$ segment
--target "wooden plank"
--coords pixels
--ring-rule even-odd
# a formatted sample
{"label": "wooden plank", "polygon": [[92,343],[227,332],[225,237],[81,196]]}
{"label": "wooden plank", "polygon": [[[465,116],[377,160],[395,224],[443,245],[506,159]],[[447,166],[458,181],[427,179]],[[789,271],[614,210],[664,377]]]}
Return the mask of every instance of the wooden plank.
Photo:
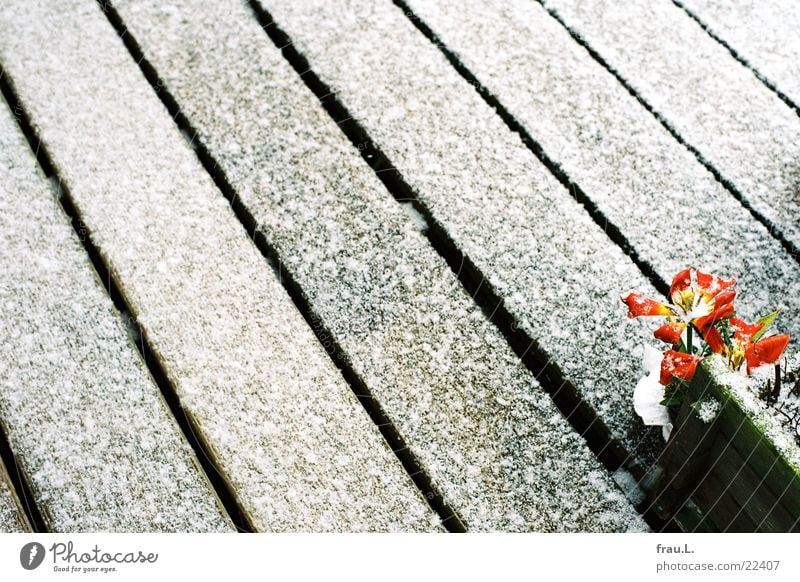
{"label": "wooden plank", "polygon": [[705,424],[694,414],[691,403],[688,398],[683,401],[675,419],[675,426],[668,442],[658,460],[657,475],[650,492],[653,508],[664,520],[673,517],[676,510],[681,513],[687,499],[693,492],[699,481],[706,473],[714,459],[709,456],[715,438],[719,433],[714,424]]}
{"label": "wooden plank", "polygon": [[[744,428],[740,420],[721,423],[721,430],[727,439],[733,439],[734,447],[742,456],[749,457],[749,464],[756,473],[764,476],[765,484],[795,518],[800,515],[800,478],[782,462],[776,462],[776,451],[762,433],[751,433],[749,428]],[[741,430],[737,431],[740,426]]]}
{"label": "wooden plank", "polygon": [[178,0],[167,7],[160,1],[114,2],[128,35],[134,38],[157,73],[161,90],[169,92],[281,261],[282,268],[300,286],[314,314],[389,416],[445,498],[472,530],[611,531],[642,529],[644,524],[536,382],[535,377],[520,364],[496,328],[489,323],[410,218],[386,192],[383,185],[262,30],[251,12],[238,0]]}
{"label": "wooden plank", "polygon": [[717,532],[744,533],[753,533],[757,531],[757,525],[741,509],[739,505],[727,494],[728,484],[723,482],[713,472],[703,479],[693,496],[702,510],[704,518],[698,527],[702,527],[705,522],[711,523]]}
{"label": "wooden plank", "polygon": [[[556,11],[564,22],[590,46],[692,147],[795,249],[800,248],[800,206],[797,202],[798,183],[797,160],[800,156],[800,117],[682,10],[673,3],[636,0],[622,3],[611,0],[545,0],[544,5]],[[742,26],[754,27],[752,21]]]}
{"label": "wooden plank", "polygon": [[757,526],[758,531],[789,533],[792,529],[800,516],[791,516],[781,504],[777,495],[767,486],[769,475],[760,475],[755,472],[750,464],[753,455],[741,455],[728,439],[719,439],[712,450],[712,458],[716,460],[714,472],[721,481],[728,484],[727,494],[735,501]]}
{"label": "wooden plank", "polygon": [[764,477],[764,484],[780,502],[781,506],[795,519],[800,515],[800,482],[797,469],[784,458],[773,443],[755,423],[750,413],[744,410],[733,394],[712,371],[712,362],[703,362],[698,368],[690,388],[693,398],[701,398],[708,395],[718,400],[723,406],[715,422],[723,438],[733,443],[733,447],[742,457],[747,458],[750,466],[755,473]]}
{"label": "wooden plank", "polygon": [[366,0],[316,0],[301,2],[277,0],[261,3],[314,70],[387,157],[439,227],[446,233],[455,248],[477,267],[480,285],[491,286],[515,321],[513,326],[526,332],[571,381],[617,437],[633,452],[641,445],[645,429],[632,411],[631,394],[639,375],[636,364],[641,352],[641,322],[626,322],[623,308],[597,308],[616,305],[620,294],[632,288],[656,293],[634,263],[607,237],[606,233],[441,55],[437,48],[420,34],[399,8],[388,2],[377,3]]}
{"label": "wooden plank", "polygon": [[440,523],[344,380],[236,218],[96,3],[78,0],[16,1],[4,3],[0,58],[82,219],[186,412],[255,530],[437,530]]}
{"label": "wooden plank", "polygon": [[678,512],[673,518],[673,522],[684,532],[697,533],[714,533],[714,526],[707,520],[705,520],[701,510],[691,499]]}
{"label": "wooden plank", "polygon": [[0,342],[0,421],[22,473],[27,479],[48,531],[225,531],[233,528],[194,456],[130,340],[120,317],[95,274],[85,252],[57,202],[9,108],[0,103],[0,265],[3,276],[0,282]]}
{"label": "wooden plank", "polygon": [[785,462],[776,462],[776,452],[762,433],[751,432],[750,428],[742,424],[740,416],[737,420],[731,420],[720,424],[721,431],[726,438],[732,440],[734,447],[739,454],[749,459],[749,464],[756,473],[763,476],[766,485],[774,495],[781,499],[781,503],[795,516],[800,516],[800,498],[797,493],[800,489],[800,479],[794,472],[787,468]]}
{"label": "wooden plank", "polygon": [[[667,130],[539,4],[530,0],[443,0],[435,2],[406,0],[414,15],[432,31],[478,79],[481,89],[491,93],[543,149],[589,197],[666,282],[688,265],[736,277],[747,298],[740,311],[743,316],[755,318],[774,309],[776,305],[785,305],[782,324],[787,329],[800,329],[800,265],[762,225]],[[675,242],[707,229],[709,215],[715,217],[714,245],[683,245]]]}
{"label": "wooden plank", "polygon": [[0,533],[20,533],[32,531],[30,525],[22,509],[20,502],[13,489],[10,478],[2,461],[0,461]]}
{"label": "wooden plank", "polygon": [[800,8],[795,0],[771,0],[767,2],[755,0],[681,0],[675,2],[688,11],[712,34],[731,49],[771,85],[790,99],[796,107],[800,105],[800,45],[797,32],[800,28]]}

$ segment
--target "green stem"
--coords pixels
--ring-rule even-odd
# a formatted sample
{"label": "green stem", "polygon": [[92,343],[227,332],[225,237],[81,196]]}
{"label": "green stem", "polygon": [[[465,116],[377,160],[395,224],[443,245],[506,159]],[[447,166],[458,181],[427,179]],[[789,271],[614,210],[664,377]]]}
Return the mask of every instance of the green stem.
{"label": "green stem", "polygon": [[687,327],[687,349],[689,354],[693,354],[693,327],[690,322]]}

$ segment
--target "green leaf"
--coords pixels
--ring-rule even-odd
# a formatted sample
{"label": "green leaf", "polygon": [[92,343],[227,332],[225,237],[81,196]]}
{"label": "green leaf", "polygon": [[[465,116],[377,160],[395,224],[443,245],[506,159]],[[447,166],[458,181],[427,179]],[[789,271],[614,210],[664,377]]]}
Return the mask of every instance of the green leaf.
{"label": "green leaf", "polygon": [[675,378],[665,387],[665,398],[659,403],[663,406],[672,407],[676,407],[681,404],[688,386],[688,383],[682,380]]}
{"label": "green leaf", "polygon": [[779,309],[759,319],[756,323],[763,324],[760,330],[753,335],[752,341],[755,342],[759,340],[773,323],[774,323],[780,312]]}

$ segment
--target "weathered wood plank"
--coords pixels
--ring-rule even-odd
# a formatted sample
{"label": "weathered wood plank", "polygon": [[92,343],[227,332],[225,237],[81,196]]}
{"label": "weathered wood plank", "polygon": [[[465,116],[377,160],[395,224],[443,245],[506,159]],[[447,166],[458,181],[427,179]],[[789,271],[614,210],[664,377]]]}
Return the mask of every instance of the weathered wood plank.
{"label": "weathered wood plank", "polygon": [[611,0],[546,0],[543,4],[552,9],[645,99],[686,142],[700,153],[770,225],[797,249],[800,245],[800,205],[797,200],[800,189],[800,117],[681,9],[673,3],[636,0],[622,3]]}
{"label": "weathered wood plank", "polygon": [[260,28],[252,13],[238,0],[181,0],[170,4],[139,0],[112,3],[159,77],[159,88],[169,91],[279,257],[283,267],[302,290],[321,325],[326,327],[440,489],[471,530],[618,531],[645,527],[629,503],[614,488],[605,472],[493,327],[408,217]]}
{"label": "weathered wood plank", "polygon": [[[739,455],[747,459],[750,466],[757,475],[763,476],[765,485],[795,519],[800,515],[800,475],[796,467],[788,462],[780,453],[776,446],[757,424],[752,412],[744,409],[739,398],[740,392],[734,393],[730,388],[723,385],[724,380],[719,376],[719,368],[715,373],[709,362],[705,362],[698,367],[691,386],[692,396],[697,399],[707,396],[711,396],[723,404],[715,424],[724,439],[730,441]],[[741,380],[733,375],[735,381]]]}
{"label": "weathered wood plank", "polygon": [[758,531],[789,533],[795,525],[800,515],[792,517],[782,505],[779,498],[767,485],[769,481],[769,473],[762,475],[757,474],[749,463],[756,451],[744,455],[740,454],[729,440],[721,437],[712,450],[712,458],[717,459],[715,466],[715,473],[721,481],[728,484],[727,495],[732,498],[757,526]]}
{"label": "weathered wood plank", "polygon": [[684,532],[701,533],[714,533],[715,531],[713,524],[706,520],[699,508],[693,501],[688,500],[680,510],[673,518],[673,522]]}
{"label": "weathered wood plank", "polygon": [[438,520],[317,340],[203,168],[96,3],[73,0],[5,1],[0,56],[82,219],[186,411],[256,530],[430,530],[439,528]]}
{"label": "weathered wood plank", "polygon": [[787,96],[796,106],[800,106],[800,43],[797,38],[800,27],[800,5],[794,0],[680,0],[675,3],[686,9],[704,25],[713,34],[732,49],[780,92]]}
{"label": "weathered wood plank", "polygon": [[615,308],[620,294],[633,287],[655,292],[636,267],[484,101],[466,83],[439,52],[390,1],[378,3],[361,0],[316,0],[300,2],[276,0],[262,2],[310,65],[386,155],[460,252],[464,252],[501,298],[518,325],[541,346],[619,438],[633,451],[640,445],[644,428],[632,412],[631,392],[639,374],[635,364],[641,349],[640,330],[625,321],[623,310]]}
{"label": "weathered wood plank", "polygon": [[[782,449],[778,446],[787,444],[774,441],[776,435],[782,434],[775,421],[754,402],[755,397],[746,393],[747,388],[739,388],[734,384],[744,381],[738,374],[731,372],[718,360],[705,360],[698,368],[690,387],[690,394],[693,399],[713,397],[723,405],[714,422],[715,429],[720,433],[718,438],[722,441],[717,447],[718,452],[724,452],[720,447],[730,442],[730,457],[746,459],[749,471],[762,481],[765,498],[774,498],[780,507],[774,509],[777,520],[785,510],[780,526],[781,532],[796,527],[800,509],[800,482],[796,465],[796,453],[791,461],[781,452],[794,449]],[[734,462],[728,458],[715,465],[715,472],[720,479],[732,484],[732,488],[742,487],[742,483],[732,483],[732,476],[728,471]],[[743,491],[730,490],[729,495],[737,494],[741,500],[749,487],[745,486]],[[758,526],[769,525],[762,522],[764,518],[753,515],[753,521]]]}
{"label": "weathered wood plank", "polygon": [[697,499],[699,504],[703,509],[703,518],[696,526],[698,531],[708,523],[712,524],[716,532],[754,533],[758,530],[754,521],[747,515],[728,493],[728,484],[723,482],[712,472],[702,480],[693,497]]}
{"label": "weathered wood plank", "polygon": [[733,445],[738,454],[747,458],[750,466],[756,473],[764,478],[764,482],[767,487],[793,515],[800,516],[800,497],[797,493],[800,488],[800,477],[789,469],[781,462],[776,462],[776,453],[774,449],[762,434],[747,434],[750,428],[744,428],[740,419],[720,423],[720,428],[725,437],[733,440]]}
{"label": "weathered wood plank", "polygon": [[31,528],[20,504],[19,500],[15,494],[9,477],[4,464],[0,460],[0,533],[19,533],[31,531]]}
{"label": "weathered wood plank", "polygon": [[[800,266],[771,235],[667,130],[539,4],[530,0],[441,0],[436,2],[406,0],[415,17],[420,18],[498,100],[588,196],[665,281],[688,265],[737,277],[748,298],[741,312],[745,317],[757,317],[785,305],[783,325],[789,329],[800,328]],[[714,216],[713,244],[693,245],[680,243],[707,232],[709,217]]]}
{"label": "weathered wood plank", "polygon": [[51,531],[223,531],[233,529],[213,491],[129,338],[119,315],[95,274],[87,256],[58,204],[9,108],[3,102],[0,106],[0,266],[0,345],[0,419],[20,468],[27,479],[46,526]]}

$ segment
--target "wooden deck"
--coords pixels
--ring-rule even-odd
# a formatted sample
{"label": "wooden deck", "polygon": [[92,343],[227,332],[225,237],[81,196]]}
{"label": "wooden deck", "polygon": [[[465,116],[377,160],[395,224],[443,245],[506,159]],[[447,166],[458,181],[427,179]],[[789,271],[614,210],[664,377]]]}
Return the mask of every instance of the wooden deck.
{"label": "wooden deck", "polygon": [[[644,475],[660,447],[658,431],[642,426],[631,409],[646,326],[626,320],[618,296],[627,290],[664,294],[669,276],[687,264],[736,277],[747,292],[748,317],[781,306],[788,331],[800,329],[800,111],[794,71],[800,55],[795,29],[777,24],[773,5],[716,1],[422,0],[7,0],[0,8],[0,215],[0,454],[0,531],[562,531],[639,531],[663,526],[643,511],[629,485]],[[769,22],[782,50],[751,35],[742,20]],[[792,18],[800,20],[800,6],[780,3]]]}

